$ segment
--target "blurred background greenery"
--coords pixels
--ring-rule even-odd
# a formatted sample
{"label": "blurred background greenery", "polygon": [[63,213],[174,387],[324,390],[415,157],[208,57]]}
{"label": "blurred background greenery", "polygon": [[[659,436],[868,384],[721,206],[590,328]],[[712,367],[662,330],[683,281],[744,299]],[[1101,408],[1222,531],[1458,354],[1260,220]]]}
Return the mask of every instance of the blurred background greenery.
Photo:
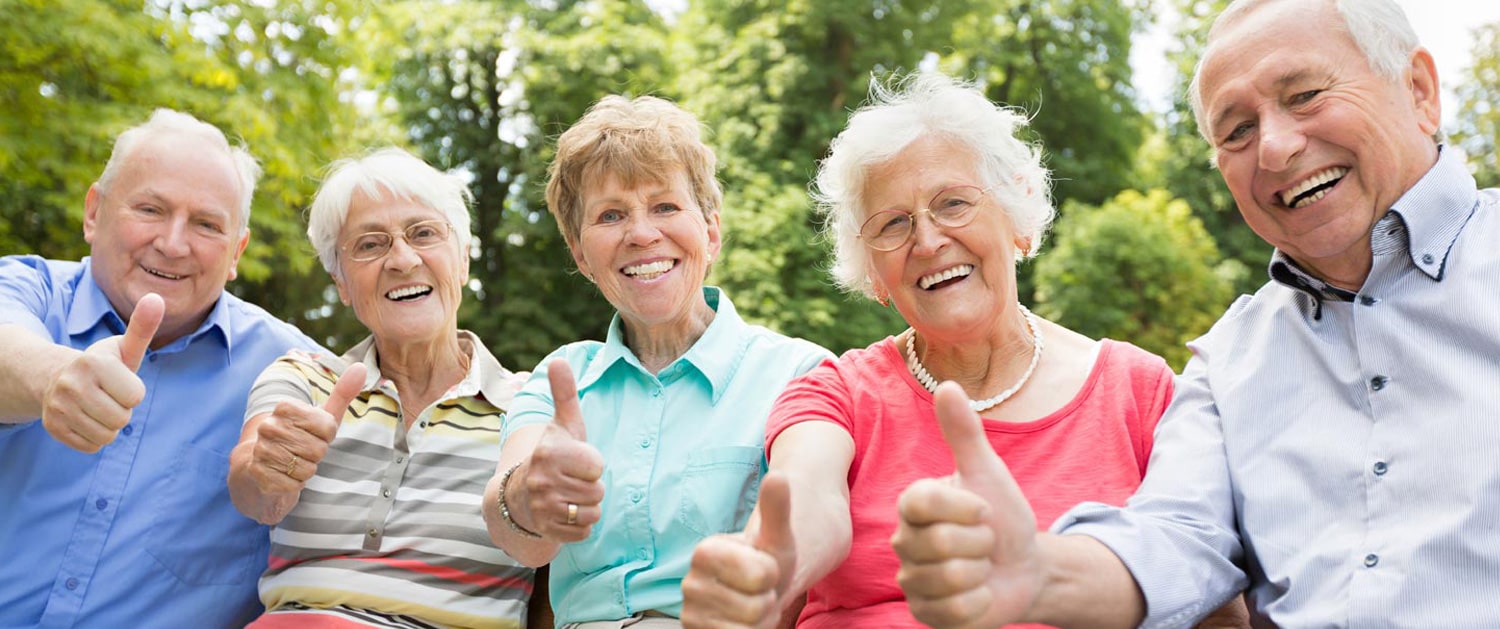
{"label": "blurred background greenery", "polygon": [[[1180,95],[1207,23],[1224,0],[693,0],[669,9],[638,0],[405,0],[0,0],[0,252],[75,258],[88,254],[81,233],[84,194],[108,157],[113,136],[161,106],[188,111],[243,139],[267,169],[254,203],[253,236],[231,288],[340,351],[365,334],[337,299],[303,235],[305,209],[328,162],[382,144],[407,146],[440,167],[466,172],[476,195],[472,276],[460,324],[477,332],[505,364],[525,370],[562,342],[602,337],[612,310],[576,272],[541,198],[553,139],[605,94],[655,94],[676,100],[703,120],[721,160],[727,247],[709,282],[725,287],[746,318],[842,352],[902,329],[895,312],[836,291],[826,275],[829,246],[817,236],[806,191],[817,161],[865,94],[871,77],[926,66],[980,81],[991,99],[1027,109],[1055,177],[1060,218],[1039,259],[1021,268],[1022,298],[1040,313],[1091,336],[1128,340],[1166,356],[1179,369],[1187,356],[1183,343],[1204,331],[1236,295],[1261,285],[1269,249],[1244,227],[1180,98],[1162,114],[1142,111],[1129,62],[1132,39],[1164,8],[1178,12],[1171,72]],[[1457,82],[1448,140],[1466,150],[1481,185],[1499,185],[1500,23],[1476,27],[1472,64]]]}

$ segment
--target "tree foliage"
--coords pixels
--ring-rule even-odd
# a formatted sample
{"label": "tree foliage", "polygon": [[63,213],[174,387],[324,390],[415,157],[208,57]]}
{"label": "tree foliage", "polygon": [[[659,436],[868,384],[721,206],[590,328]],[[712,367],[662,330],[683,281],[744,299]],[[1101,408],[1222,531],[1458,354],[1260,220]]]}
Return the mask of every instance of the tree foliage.
{"label": "tree foliage", "polygon": [[1500,187],[1500,22],[1474,28],[1473,34],[1475,42],[1472,49],[1472,61],[1461,80],[1457,82],[1458,112],[1455,118],[1457,126],[1451,136],[1453,142],[1467,153],[1470,166],[1480,187]]}
{"label": "tree foliage", "polygon": [[1173,198],[1166,190],[1155,189],[1144,194],[1129,189],[1098,207],[1072,203],[1056,225],[1056,245],[1037,260],[1037,313],[1066,323],[1073,329],[1091,337],[1126,340],[1165,357],[1178,369],[1187,362],[1185,343],[1208,329],[1232,301],[1234,281],[1247,270],[1235,260],[1222,260],[1213,239],[1185,201]]}

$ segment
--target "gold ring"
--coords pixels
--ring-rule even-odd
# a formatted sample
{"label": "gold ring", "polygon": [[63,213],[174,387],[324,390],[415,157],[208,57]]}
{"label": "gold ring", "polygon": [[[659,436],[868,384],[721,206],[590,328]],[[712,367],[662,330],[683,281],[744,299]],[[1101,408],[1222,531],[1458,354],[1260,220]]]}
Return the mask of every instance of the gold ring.
{"label": "gold ring", "polygon": [[284,471],[287,476],[293,477],[293,473],[301,459],[294,454],[291,454]]}
{"label": "gold ring", "polygon": [[578,513],[578,505],[571,503],[567,503],[567,516],[566,523],[569,525],[573,525],[577,523]]}

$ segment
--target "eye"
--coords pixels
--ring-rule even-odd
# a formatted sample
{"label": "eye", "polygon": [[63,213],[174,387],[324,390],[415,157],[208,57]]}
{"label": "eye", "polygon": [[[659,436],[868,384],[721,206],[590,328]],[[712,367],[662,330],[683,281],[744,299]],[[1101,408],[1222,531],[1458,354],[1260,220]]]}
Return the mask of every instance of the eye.
{"label": "eye", "polygon": [[355,253],[369,253],[381,250],[386,246],[386,242],[382,235],[374,234],[369,234],[358,237],[349,248]]}
{"label": "eye", "polygon": [[1300,92],[1293,95],[1290,100],[1290,103],[1295,106],[1305,104],[1311,101],[1320,94],[1322,90],[1307,90],[1309,91]]}
{"label": "eye", "polygon": [[678,212],[682,210],[678,205],[671,203],[662,203],[654,206],[653,210],[657,213],[664,213],[668,214]]}
{"label": "eye", "polygon": [[161,216],[165,214],[164,210],[154,205],[142,205],[135,208],[137,212],[145,215],[154,217]]}
{"label": "eye", "polygon": [[209,220],[200,220],[195,223],[199,229],[210,234],[221,234],[225,233],[225,229],[220,223]]}
{"label": "eye", "polygon": [[625,213],[619,210],[613,209],[609,209],[600,213],[597,218],[597,222],[607,224],[616,223],[625,220]]}
{"label": "eye", "polygon": [[1249,122],[1243,122],[1238,124],[1218,142],[1221,146],[1240,142],[1245,139],[1253,128],[1254,125]]}
{"label": "eye", "polygon": [[443,239],[443,232],[439,225],[432,223],[422,223],[410,226],[407,232],[407,240],[414,245],[430,245],[435,244]]}
{"label": "eye", "polygon": [[885,212],[878,218],[877,223],[879,227],[878,233],[882,235],[903,233],[909,227],[911,220],[911,216],[905,213],[904,212]]}

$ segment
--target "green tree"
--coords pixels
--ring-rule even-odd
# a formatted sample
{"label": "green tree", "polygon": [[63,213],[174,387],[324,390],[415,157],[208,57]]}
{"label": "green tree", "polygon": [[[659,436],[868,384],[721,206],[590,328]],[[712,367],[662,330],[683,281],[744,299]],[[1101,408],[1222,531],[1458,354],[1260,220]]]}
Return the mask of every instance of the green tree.
{"label": "green tree", "polygon": [[1132,189],[1097,207],[1072,203],[1056,225],[1055,247],[1036,262],[1037,312],[1085,335],[1126,340],[1165,357],[1179,371],[1190,355],[1184,344],[1206,331],[1228,306],[1233,296],[1233,282],[1247,270],[1235,260],[1223,260],[1213,240],[1185,202],[1160,189],[1143,194]]}
{"label": "green tree", "polygon": [[1451,140],[1468,154],[1470,167],[1480,187],[1500,187],[1500,23],[1492,23],[1473,29],[1475,42],[1472,49],[1472,62],[1457,84],[1458,109],[1455,117],[1456,127],[1451,135]]}

